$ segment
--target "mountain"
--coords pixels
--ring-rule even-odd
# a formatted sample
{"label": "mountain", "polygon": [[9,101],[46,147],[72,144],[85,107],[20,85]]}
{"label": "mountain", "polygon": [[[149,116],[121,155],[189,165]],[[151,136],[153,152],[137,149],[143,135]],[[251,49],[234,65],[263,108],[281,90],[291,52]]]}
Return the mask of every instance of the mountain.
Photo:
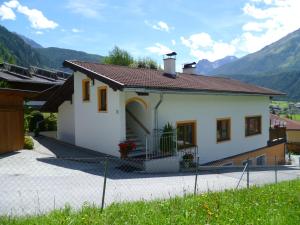
{"label": "mountain", "polygon": [[0,43],[15,59],[16,64],[23,65],[21,66],[36,65],[40,65],[40,57],[38,53],[36,52],[17,35],[9,31],[4,27],[0,25]]}
{"label": "mountain", "polygon": [[103,56],[93,54],[89,54],[84,52],[67,49],[57,48],[52,47],[44,48],[40,45],[32,40],[23,36],[9,31],[4,27],[0,25],[0,61],[2,57],[4,61],[14,62],[19,65],[27,67],[30,66],[37,66],[45,68],[62,69],[62,64],[64,60],[70,59],[74,59],[93,62],[100,62],[103,60]]}
{"label": "mountain", "polygon": [[16,34],[22,39],[23,39],[24,42],[29,45],[33,48],[43,48],[43,46],[42,46],[33,40],[23,35],[16,33],[14,34]]}
{"label": "mountain", "polygon": [[38,48],[34,50],[40,55],[41,63],[43,65],[45,65],[50,68],[55,68],[60,69],[62,66],[62,62],[67,59],[72,60],[70,59],[75,59],[84,61],[93,62],[101,62],[103,59],[103,57],[98,55],[85,53],[86,52],[72,50],[68,49],[57,48],[53,47],[48,47],[50,48]]}
{"label": "mountain", "polygon": [[227,56],[223,58],[212,62],[206,59],[199,60],[197,64],[196,65],[196,69],[199,74],[208,74],[215,69],[220,67],[231,62],[233,62],[237,60],[238,58],[234,56]]}
{"label": "mountain", "polygon": [[217,75],[256,75],[260,74],[264,75],[269,74],[269,75],[276,74],[283,72],[300,71],[300,28],[284,37],[278,41],[271,44],[265,47],[259,51],[245,56],[231,63],[222,66],[212,71],[211,73]]}
{"label": "mountain", "polygon": [[213,70],[209,73],[216,75],[228,76],[235,79],[265,87],[281,91],[286,93],[287,97],[281,97],[280,99],[300,101],[300,28],[279,40],[254,53],[245,56],[231,63],[229,63]]}

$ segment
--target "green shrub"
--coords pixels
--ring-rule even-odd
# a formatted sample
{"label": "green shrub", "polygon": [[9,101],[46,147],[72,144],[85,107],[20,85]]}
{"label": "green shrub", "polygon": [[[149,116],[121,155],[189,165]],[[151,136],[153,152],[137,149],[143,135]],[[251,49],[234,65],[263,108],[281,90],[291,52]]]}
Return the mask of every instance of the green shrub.
{"label": "green shrub", "polygon": [[45,130],[48,131],[56,131],[57,129],[57,118],[55,114],[51,113],[50,116],[45,119]]}
{"label": "green shrub", "polygon": [[8,82],[6,81],[4,81],[0,80],[0,88],[10,88],[10,86]]}
{"label": "green shrub", "polygon": [[25,136],[24,139],[24,149],[27,149],[32,150],[34,147],[34,143],[31,137],[29,136]]}
{"label": "green shrub", "polygon": [[168,123],[164,126],[163,131],[163,132],[160,138],[160,149],[163,154],[169,154],[174,152],[175,151],[176,143],[174,139],[174,129],[172,125],[173,124]]}
{"label": "green shrub", "polygon": [[[29,126],[29,131],[32,132],[36,129],[37,123],[44,120],[44,118],[43,114],[39,111],[35,110],[30,113]],[[44,122],[41,122],[39,126],[39,130],[42,131],[46,130],[45,129],[45,125]]]}

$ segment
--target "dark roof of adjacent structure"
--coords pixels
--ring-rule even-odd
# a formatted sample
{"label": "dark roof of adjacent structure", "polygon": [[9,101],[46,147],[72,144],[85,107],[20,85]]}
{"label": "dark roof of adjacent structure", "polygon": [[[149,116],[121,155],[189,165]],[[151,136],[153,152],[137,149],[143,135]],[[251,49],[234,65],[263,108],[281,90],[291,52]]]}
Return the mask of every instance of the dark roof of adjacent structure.
{"label": "dark roof of adjacent structure", "polygon": [[38,97],[39,92],[35,91],[23,90],[18,89],[4,88],[0,88],[0,96],[1,94],[6,95],[15,95],[20,96],[31,99],[36,97],[37,95]]}
{"label": "dark roof of adjacent structure", "polygon": [[49,85],[56,84],[61,85],[70,75],[70,74],[60,71],[52,70],[48,70],[36,67],[30,67],[28,68],[10,64],[6,63],[2,63],[1,65],[0,63],[0,80],[4,80],[10,82],[34,83],[51,84]]}
{"label": "dark roof of adjacent structure", "polygon": [[298,121],[293,120],[286,118],[278,116],[279,115],[270,114],[271,126],[272,124],[275,125],[280,125],[280,127],[282,123],[284,123],[284,127],[285,126],[287,130],[299,130],[300,132],[300,122]]}
{"label": "dark roof of adjacent structure", "polygon": [[241,94],[274,96],[279,95],[284,95],[284,93],[276,91],[266,88],[244,83],[239,81],[228,78],[211,76],[195,75],[183,73],[178,73],[174,76],[167,74],[160,70],[136,68],[132,68],[124,66],[109,65],[103,64],[78,61],[65,61],[63,65],[70,68],[75,71],[79,71],[94,79],[104,82],[114,89],[121,90],[125,88],[140,88],[153,90],[168,91],[195,92],[234,93]]}

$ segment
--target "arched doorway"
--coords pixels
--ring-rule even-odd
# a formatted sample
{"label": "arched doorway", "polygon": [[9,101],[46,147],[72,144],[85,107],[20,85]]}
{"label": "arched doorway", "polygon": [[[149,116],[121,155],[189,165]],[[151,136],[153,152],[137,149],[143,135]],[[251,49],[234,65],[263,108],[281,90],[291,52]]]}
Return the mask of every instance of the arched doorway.
{"label": "arched doorway", "polygon": [[134,141],[137,146],[137,148],[135,152],[135,156],[144,155],[146,150],[146,146],[147,136],[150,135],[150,124],[151,124],[147,102],[142,99],[137,97],[129,98],[126,102],[126,139],[129,140]]}

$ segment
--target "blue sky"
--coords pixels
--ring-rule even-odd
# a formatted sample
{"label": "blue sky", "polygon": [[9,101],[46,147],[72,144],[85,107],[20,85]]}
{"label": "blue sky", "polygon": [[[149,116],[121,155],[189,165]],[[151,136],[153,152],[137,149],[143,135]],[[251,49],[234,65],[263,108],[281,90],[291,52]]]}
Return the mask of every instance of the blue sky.
{"label": "blue sky", "polygon": [[151,57],[161,64],[162,54],[172,50],[177,52],[179,64],[194,61],[205,58],[213,61],[228,55],[235,55],[240,57],[244,55],[258,50],[264,46],[277,40],[300,27],[300,18],[297,13],[300,6],[299,0],[175,0],[125,0],[18,0],[1,1],[0,10],[0,22],[10,30],[24,35],[47,47],[51,46],[79,50],[104,55],[116,45],[131,52],[135,57]]}

